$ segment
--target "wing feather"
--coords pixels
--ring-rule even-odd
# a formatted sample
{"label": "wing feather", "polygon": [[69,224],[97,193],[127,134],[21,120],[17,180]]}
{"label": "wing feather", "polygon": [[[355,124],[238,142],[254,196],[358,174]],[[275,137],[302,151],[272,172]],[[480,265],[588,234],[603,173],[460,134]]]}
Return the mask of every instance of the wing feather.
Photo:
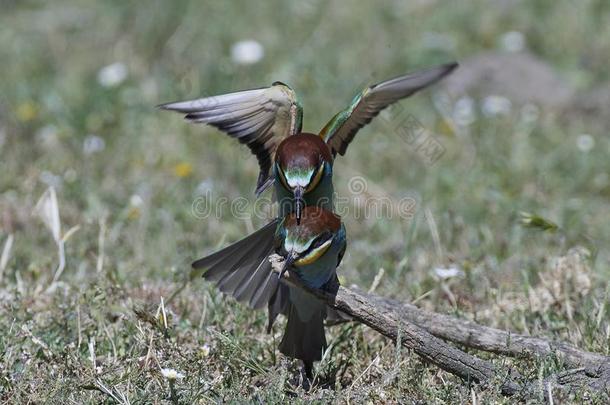
{"label": "wing feather", "polygon": [[367,88],[355,98],[347,108],[334,116],[321,131],[320,135],[327,143],[334,154],[344,155],[348,146],[359,130],[366,125],[384,109],[388,106],[421,90],[437,82],[450,73],[457,67],[457,63],[451,63],[419,71],[382,82]]}
{"label": "wing feather", "polygon": [[221,95],[160,105],[159,108],[174,111],[185,114],[185,119],[192,122],[211,125],[226,133],[241,143],[246,144],[257,158],[260,171],[256,190],[257,196],[272,183],[268,181],[270,174],[271,164],[277,145],[286,137],[300,132],[302,123],[302,109],[293,90],[283,83],[277,82],[269,87],[242,91]]}
{"label": "wing feather", "polygon": [[252,308],[257,309],[269,303],[278,285],[278,280],[271,268],[268,258],[274,251],[274,236],[278,220],[274,220],[259,230],[237,242],[221,250],[193,263],[193,271],[191,275],[191,279],[201,275],[209,281],[214,282],[219,290],[226,294],[232,295],[238,301],[248,303]]}

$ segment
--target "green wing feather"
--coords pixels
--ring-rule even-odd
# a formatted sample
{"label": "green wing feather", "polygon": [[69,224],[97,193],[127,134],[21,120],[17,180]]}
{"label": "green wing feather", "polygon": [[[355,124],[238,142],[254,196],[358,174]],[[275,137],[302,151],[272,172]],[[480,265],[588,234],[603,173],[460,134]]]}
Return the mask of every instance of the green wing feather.
{"label": "green wing feather", "polygon": [[324,141],[328,143],[330,138],[335,134],[342,125],[349,119],[352,114],[354,110],[369,90],[369,88],[365,88],[361,93],[354,97],[351,103],[346,109],[339,112],[330,120],[320,132],[319,135]]}
{"label": "green wing feather", "polygon": [[384,109],[391,104],[409,96],[437,82],[450,73],[457,67],[457,63],[452,63],[422,70],[406,75],[397,77],[377,84],[367,88],[354,98],[348,107],[334,116],[326,125],[319,134],[324,141],[328,144],[333,154],[344,155],[349,144],[353,139],[358,131],[367,124]]}

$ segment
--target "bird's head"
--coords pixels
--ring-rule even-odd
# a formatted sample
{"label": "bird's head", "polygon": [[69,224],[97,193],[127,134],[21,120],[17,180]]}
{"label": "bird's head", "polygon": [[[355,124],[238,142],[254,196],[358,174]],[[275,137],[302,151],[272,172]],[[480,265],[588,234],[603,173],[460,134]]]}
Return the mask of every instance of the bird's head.
{"label": "bird's head", "polygon": [[276,174],[282,186],[294,195],[295,202],[296,222],[300,224],[304,203],[303,196],[316,188],[328,170],[332,167],[333,157],[327,145],[319,136],[308,133],[301,133],[294,136],[290,136],[280,143],[277,149],[275,163]]}
{"label": "bird's head", "polygon": [[309,265],[314,263],[324,256],[331,246],[333,242],[342,230],[341,220],[338,216],[327,210],[316,206],[307,206],[302,211],[301,223],[297,223],[296,213],[294,212],[286,216],[279,228],[277,235],[276,253],[284,257],[285,261],[283,273],[291,266],[299,267]]}

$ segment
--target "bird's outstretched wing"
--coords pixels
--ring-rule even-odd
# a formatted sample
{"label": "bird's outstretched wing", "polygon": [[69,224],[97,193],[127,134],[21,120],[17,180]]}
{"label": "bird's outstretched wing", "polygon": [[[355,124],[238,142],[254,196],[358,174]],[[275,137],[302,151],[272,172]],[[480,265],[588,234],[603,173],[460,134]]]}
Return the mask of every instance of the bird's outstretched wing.
{"label": "bird's outstretched wing", "polygon": [[251,307],[257,309],[271,303],[278,285],[278,278],[272,270],[269,258],[274,252],[275,231],[278,223],[278,219],[274,219],[266,225],[249,235],[220,250],[193,262],[189,276],[182,285],[173,292],[167,302],[172,301],[186,286],[190,282],[197,278],[202,277],[214,283],[221,292],[232,296],[238,301],[247,303]]}
{"label": "bird's outstretched wing", "polygon": [[257,309],[269,304],[276,291],[279,281],[277,275],[272,270],[269,256],[274,252],[274,237],[278,221],[277,219],[272,221],[260,229],[227,247],[210,255],[196,261],[192,265],[193,269],[190,275],[191,280],[201,275],[206,279],[215,283],[218,289],[224,293],[232,296],[238,301],[247,303],[250,307]]}
{"label": "bird's outstretched wing", "polygon": [[367,88],[354,98],[351,104],[344,110],[335,115],[320,132],[320,136],[327,143],[334,155],[339,154],[344,155],[349,144],[353,139],[358,130],[367,124],[385,108],[395,102],[411,95],[435,83],[453,71],[459,65],[456,63],[451,63],[419,71],[382,82]]}
{"label": "bird's outstretched wing", "polygon": [[269,174],[275,150],[279,144],[286,136],[301,132],[302,120],[302,109],[293,90],[282,82],[275,82],[272,86],[264,88],[248,90],[193,100],[163,104],[159,108],[174,111],[185,114],[185,119],[192,122],[209,124],[221,130],[249,147],[252,153],[257,157],[260,169],[256,191],[257,196],[272,183],[269,179]]}

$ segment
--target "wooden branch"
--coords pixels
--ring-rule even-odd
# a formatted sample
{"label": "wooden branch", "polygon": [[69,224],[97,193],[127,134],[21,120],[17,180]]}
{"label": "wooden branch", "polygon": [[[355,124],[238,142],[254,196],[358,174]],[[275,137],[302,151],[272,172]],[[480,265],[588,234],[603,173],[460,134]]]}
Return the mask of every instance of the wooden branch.
{"label": "wooden branch", "polygon": [[[550,388],[579,389],[584,387],[609,394],[610,380],[610,362],[592,363],[580,368],[547,377],[542,383],[526,381],[516,370],[500,368],[488,361],[474,356],[448,344],[405,315],[404,306],[371,294],[367,294],[335,285],[331,292],[307,288],[297,279],[286,274],[282,282],[305,290],[327,303],[328,305],[349,315],[355,320],[365,324],[385,336],[411,350],[428,362],[469,382],[477,383],[488,387],[492,382],[502,381],[500,388],[503,395],[527,398],[543,389],[542,394],[547,396]],[[475,332],[482,326],[467,322],[466,328],[458,326],[459,320],[449,317],[452,322],[445,329],[456,328],[458,332],[450,333],[442,328],[432,326],[434,320],[432,316],[424,316],[420,320],[440,335],[451,336],[457,341],[463,342],[476,341],[482,350],[487,346],[477,339],[463,339],[470,332]],[[497,341],[499,334],[489,330],[486,336],[494,338],[490,340],[494,352],[502,354],[512,353],[512,349],[502,352]],[[277,258],[273,258],[274,271],[278,272],[281,267]],[[541,350],[523,353],[542,354]],[[532,342],[526,339],[526,346]],[[440,322],[445,321],[440,318],[435,319]],[[598,360],[596,356],[591,357]]]}
{"label": "wooden branch", "polygon": [[423,328],[409,321],[405,321],[394,311],[380,310],[380,308],[371,304],[365,296],[340,286],[335,296],[327,292],[309,291],[335,308],[342,311],[396,342],[400,342],[405,347],[412,350],[426,361],[439,367],[446,371],[458,376],[465,381],[487,385],[495,376],[500,376],[504,382],[501,388],[502,392],[507,395],[515,395],[522,389],[520,385],[514,382],[515,377],[520,378],[516,371],[511,377],[509,372],[500,374],[493,364],[464,352],[448,344],[431,334]]}
{"label": "wooden branch", "polygon": [[435,336],[467,347],[512,357],[522,358],[543,357],[554,356],[563,361],[564,366],[576,368],[594,365],[600,366],[610,362],[610,357],[597,353],[585,351],[564,342],[518,334],[481,325],[471,321],[454,317],[449,315],[425,311],[413,305],[386,298],[368,294],[359,291],[360,294],[375,302],[375,305],[398,312],[401,317],[422,327]]}

